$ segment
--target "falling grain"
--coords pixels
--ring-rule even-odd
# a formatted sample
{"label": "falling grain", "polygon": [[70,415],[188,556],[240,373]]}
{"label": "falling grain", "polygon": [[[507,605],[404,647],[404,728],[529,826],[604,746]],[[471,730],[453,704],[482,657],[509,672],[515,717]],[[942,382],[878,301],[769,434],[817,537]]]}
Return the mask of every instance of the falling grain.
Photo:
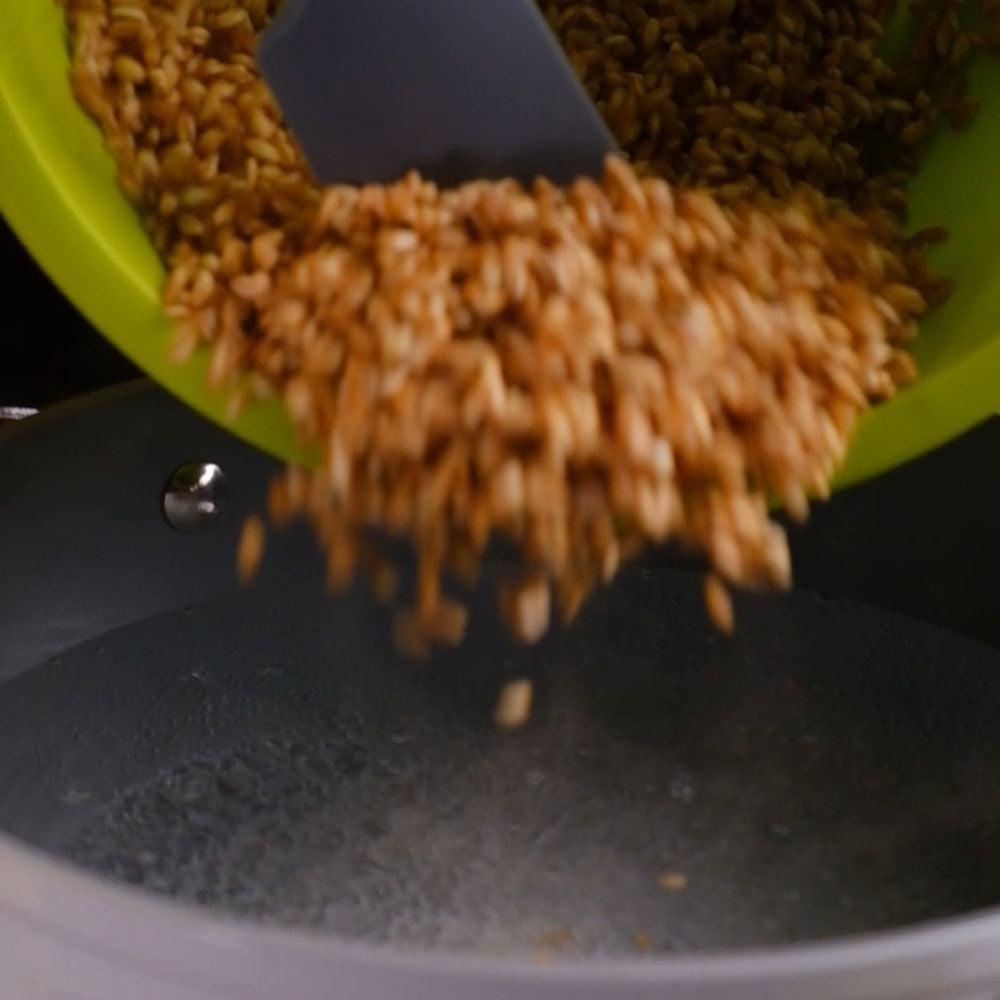
{"label": "falling grain", "polygon": [[[534,643],[548,628],[554,597],[565,620],[629,558],[670,539],[704,554],[711,568],[704,593],[711,617],[724,631],[733,628],[728,586],[788,586],[790,561],[784,532],[767,514],[770,495],[804,518],[810,497],[824,496],[859,416],[915,377],[908,346],[920,317],[948,291],[922,260],[921,248],[945,235],[934,228],[905,242],[906,185],[939,118],[963,128],[977,110],[960,85],[972,49],[996,49],[997,24],[972,37],[959,29],[955,2],[919,9],[913,52],[896,68],[876,55],[890,5],[879,0],[825,4],[666,0],[545,0],[543,11],[628,158],[610,158],[602,175],[568,186],[475,181],[447,191],[414,174],[388,186],[318,188],[254,64],[254,37],[277,11],[277,0],[63,0],[73,44],[72,85],[117,159],[121,187],[137,205],[169,270],[162,298],[176,329],[172,356],[179,362],[208,347],[211,385],[236,393],[230,412],[259,398],[282,398],[300,435],[322,454],[320,467],[268,498],[276,520],[307,517],[325,548],[331,586],[345,588],[361,564],[384,601],[396,597],[395,575],[367,558],[373,528],[411,541],[421,566],[415,607],[400,609],[393,634],[413,656],[463,637],[466,613],[439,585],[446,570],[471,581],[488,543],[497,536],[515,544],[531,573],[501,594],[501,610],[518,639]],[[250,520],[237,559],[241,580],[251,576],[263,553],[263,524]],[[498,710],[511,698],[527,715],[531,684],[520,681]],[[879,135],[878,157],[860,139]]]}
{"label": "falling grain", "polygon": [[236,565],[238,578],[241,584],[246,585],[252,581],[258,572],[264,553],[266,534],[263,522],[257,515],[251,515],[245,520],[238,543]]}
{"label": "falling grain", "polygon": [[497,726],[501,729],[510,731],[522,728],[530,719],[533,698],[533,686],[531,680],[522,679],[507,682],[501,690],[494,714],[494,720]]}

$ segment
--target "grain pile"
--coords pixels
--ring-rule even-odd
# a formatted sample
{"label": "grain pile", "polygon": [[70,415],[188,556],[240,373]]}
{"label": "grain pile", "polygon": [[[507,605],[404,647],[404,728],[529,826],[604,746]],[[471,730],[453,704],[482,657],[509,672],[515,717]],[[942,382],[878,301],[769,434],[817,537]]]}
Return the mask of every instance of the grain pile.
{"label": "grain pile", "polygon": [[860,208],[887,210],[900,219],[906,211],[905,179],[917,166],[920,146],[943,111],[956,127],[966,123],[976,108],[965,95],[962,71],[980,39],[958,28],[963,0],[913,5],[922,25],[907,58],[893,69],[877,56],[896,3],[885,0],[821,3],[816,0],[707,0],[676,2],[546,0],[545,13],[596,104],[641,173],[654,173],[678,185],[710,184],[719,198],[743,198],[763,190],[782,197],[802,182]]}
{"label": "grain pile", "polygon": [[[533,642],[545,632],[554,606],[571,619],[592,587],[649,544],[675,539],[708,558],[707,605],[721,627],[732,627],[727,585],[785,586],[790,575],[786,538],[765,507],[770,492],[804,518],[809,494],[823,496],[861,411],[891,395],[915,373],[905,348],[924,309],[946,289],[926,272],[916,243],[901,240],[906,175],[916,167],[921,142],[941,113],[961,125],[972,113],[961,87],[961,68],[978,39],[958,30],[955,1],[924,17],[913,60],[895,71],[875,56],[889,4],[872,0],[826,4],[754,0],[550,1],[544,10],[635,167],[613,158],[599,181],[581,180],[568,188],[479,182],[444,191],[413,174],[388,187],[317,189],[253,64],[253,39],[274,11],[267,0],[66,0],[77,96],[101,126],[119,164],[122,187],[140,208],[169,269],[163,301],[176,326],[176,358],[209,344],[212,386],[233,393],[233,404],[280,395],[304,438],[323,446],[319,471],[291,470],[271,488],[270,513],[279,524],[298,514],[310,518],[327,553],[331,585],[345,587],[363,565],[381,597],[395,599],[395,575],[367,537],[373,528],[412,540],[420,561],[414,606],[397,616],[397,641],[413,654],[463,636],[465,609],[441,591],[442,572],[450,567],[469,579],[492,536],[513,540],[524,556],[525,576],[501,594],[501,610],[519,638]],[[240,569],[251,572],[263,547],[260,524],[251,522]]]}

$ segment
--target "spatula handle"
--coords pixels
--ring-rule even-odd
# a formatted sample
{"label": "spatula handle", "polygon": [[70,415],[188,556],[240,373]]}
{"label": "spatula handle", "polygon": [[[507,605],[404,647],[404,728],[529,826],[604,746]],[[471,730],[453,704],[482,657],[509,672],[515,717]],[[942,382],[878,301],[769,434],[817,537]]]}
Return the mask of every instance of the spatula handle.
{"label": "spatula handle", "polygon": [[259,42],[259,61],[291,127],[320,182],[390,182],[412,167],[447,185],[473,177],[515,176],[526,180],[541,173],[557,181],[599,172],[603,157],[615,145],[533,0],[292,0]]}

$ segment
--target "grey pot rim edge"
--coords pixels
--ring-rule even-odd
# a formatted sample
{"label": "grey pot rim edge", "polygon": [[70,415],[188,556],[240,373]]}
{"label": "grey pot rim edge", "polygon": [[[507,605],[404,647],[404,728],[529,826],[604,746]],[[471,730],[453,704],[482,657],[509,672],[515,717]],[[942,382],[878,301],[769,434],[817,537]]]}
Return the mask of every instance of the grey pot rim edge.
{"label": "grey pot rim edge", "polygon": [[596,987],[695,985],[713,987],[801,982],[850,970],[862,976],[883,974],[914,963],[929,970],[935,963],[975,959],[968,972],[980,981],[1000,976],[1000,905],[958,917],[868,935],[768,949],[707,953],[690,957],[639,957],[632,959],[585,959],[542,964],[526,960],[493,959],[443,951],[408,951],[356,943],[316,931],[268,927],[114,884],[0,833],[0,915],[27,922],[44,938],[107,951],[106,926],[135,929],[134,941],[127,932],[116,940],[114,949],[124,963],[153,970],[176,969],[180,961],[195,974],[198,969],[219,969],[219,963],[238,954],[243,975],[252,977],[254,965],[298,959],[312,969],[394,972],[401,975],[433,974],[437,979],[502,980],[513,986],[589,984]]}

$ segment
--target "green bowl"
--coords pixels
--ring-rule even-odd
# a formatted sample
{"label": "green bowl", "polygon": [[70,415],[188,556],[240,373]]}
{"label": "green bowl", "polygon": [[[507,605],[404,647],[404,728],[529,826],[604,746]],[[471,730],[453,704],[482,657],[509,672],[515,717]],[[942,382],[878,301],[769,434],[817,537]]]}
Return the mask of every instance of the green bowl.
{"label": "green bowl", "polygon": [[[114,166],[97,129],[73,100],[68,80],[68,60],[62,14],[54,0],[0,0],[3,40],[0,50],[0,211],[55,282],[97,328],[155,380],[197,410],[267,451],[286,458],[300,453],[293,428],[278,404],[250,406],[233,422],[224,420],[225,399],[207,392],[205,355],[181,367],[167,362],[171,326],[158,305],[163,268],[131,207],[116,188]],[[935,252],[934,263],[956,282],[949,302],[923,324],[915,352],[921,373],[918,383],[863,417],[837,484],[842,486],[885,470],[943,443],[985,418],[1000,406],[1000,184],[993,179],[1000,176],[1000,60],[981,58],[971,71],[971,90],[984,106],[974,125],[958,137],[944,131],[934,139],[927,161],[912,186],[913,227],[935,224],[948,226],[952,238]]]}

